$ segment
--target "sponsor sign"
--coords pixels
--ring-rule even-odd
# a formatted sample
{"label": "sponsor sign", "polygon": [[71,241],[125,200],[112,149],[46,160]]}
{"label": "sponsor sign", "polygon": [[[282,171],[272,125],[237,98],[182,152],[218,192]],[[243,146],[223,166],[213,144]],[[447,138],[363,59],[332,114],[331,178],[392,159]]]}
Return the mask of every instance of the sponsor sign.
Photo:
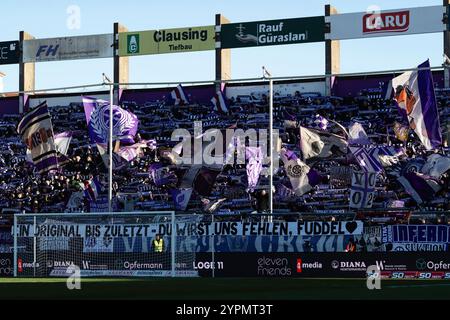
{"label": "sponsor sign", "polygon": [[106,58],[113,57],[113,34],[103,34],[100,35],[68,37],[41,39],[26,40],[23,44],[23,56],[24,62],[38,62],[51,61],[72,60],[83,59]]}
{"label": "sponsor sign", "polygon": [[[61,260],[61,254],[56,252],[49,252],[33,263],[30,257],[18,257],[18,272],[20,276],[34,276],[32,275],[59,277],[67,277],[67,269],[75,264],[80,268],[82,275],[91,276],[111,276],[170,275],[172,269],[170,256],[170,252],[168,253],[146,255],[133,253],[122,253],[119,257],[111,253],[106,253],[98,252],[95,254],[92,252],[85,253],[80,251],[80,254],[68,260]],[[213,266],[207,263],[201,263],[197,260],[193,259],[192,253],[185,254],[179,253],[180,262],[176,262],[176,268],[180,273],[185,272],[188,276],[193,274],[197,275],[197,270],[204,270],[211,269]],[[213,267],[222,268],[224,265],[215,262]]]}
{"label": "sponsor sign", "polygon": [[182,52],[188,52],[210,50],[215,50],[215,26],[196,27],[171,29],[166,29],[146,31],[121,33],[119,36],[119,56],[145,55]]}
{"label": "sponsor sign", "polygon": [[[326,235],[359,235],[363,233],[363,221],[308,221],[306,222],[275,222],[271,223],[257,222],[227,222],[205,223],[191,223],[185,222],[176,224],[176,231],[178,236],[193,235],[201,236],[216,235],[255,236],[269,235],[288,236],[298,235],[303,236]],[[153,237],[157,234],[166,235],[170,235],[172,231],[172,223],[136,224],[116,224],[112,225],[92,224],[63,224],[41,223],[34,228],[30,225],[18,225],[18,237],[37,237],[94,238],[141,237]]]}
{"label": "sponsor sign", "polygon": [[234,48],[290,44],[314,42],[324,41],[325,22],[324,17],[310,17],[304,18],[287,19],[264,21],[235,23],[231,24],[225,24],[221,26],[221,48]]}
{"label": "sponsor sign", "polygon": [[382,11],[378,12],[366,12],[331,15],[330,17],[326,17],[326,21],[330,23],[330,33],[325,35],[325,39],[338,40],[387,36],[416,34],[441,32],[445,30],[446,26],[443,22],[443,15],[445,11],[445,7],[441,6],[430,6],[426,7]]}
{"label": "sponsor sign", "polygon": [[19,41],[9,41],[5,42],[0,42],[0,65],[13,64],[19,63],[20,50],[19,45]]}
{"label": "sponsor sign", "polygon": [[[309,277],[366,278],[367,268],[375,264],[380,270],[383,277],[402,279],[407,278],[443,278],[450,277],[450,260],[438,253],[424,253],[419,255],[415,253],[398,253],[387,256],[382,253],[291,253],[286,252],[282,253],[215,253],[215,259],[222,262],[224,268],[216,268],[214,275],[218,277]],[[196,253],[196,259],[200,261],[210,259],[210,253]],[[199,270],[200,276],[208,277],[212,275],[211,270]]]}
{"label": "sponsor sign", "polygon": [[13,276],[13,260],[14,258],[12,253],[0,253],[0,278],[3,277],[8,277]]}

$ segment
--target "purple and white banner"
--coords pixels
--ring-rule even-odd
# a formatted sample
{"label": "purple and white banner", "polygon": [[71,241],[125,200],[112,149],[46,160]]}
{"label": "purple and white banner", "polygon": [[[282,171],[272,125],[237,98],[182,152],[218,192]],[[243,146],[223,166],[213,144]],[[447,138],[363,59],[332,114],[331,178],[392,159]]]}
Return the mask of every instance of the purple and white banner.
{"label": "purple and white banner", "polygon": [[442,145],[442,135],[440,125],[436,99],[434,89],[432,74],[430,68],[429,59],[417,67],[424,70],[410,71],[406,72],[392,80],[392,85],[395,92],[395,99],[401,112],[406,115],[411,129],[415,131],[420,140],[427,150],[432,150]]}
{"label": "purple and white banner", "polygon": [[[110,105],[108,101],[87,97],[83,97],[83,102],[91,143],[104,143],[108,142],[110,121]],[[134,138],[136,134],[139,122],[136,115],[117,106],[113,106],[113,134],[114,140],[119,140],[124,143],[134,143]]]}

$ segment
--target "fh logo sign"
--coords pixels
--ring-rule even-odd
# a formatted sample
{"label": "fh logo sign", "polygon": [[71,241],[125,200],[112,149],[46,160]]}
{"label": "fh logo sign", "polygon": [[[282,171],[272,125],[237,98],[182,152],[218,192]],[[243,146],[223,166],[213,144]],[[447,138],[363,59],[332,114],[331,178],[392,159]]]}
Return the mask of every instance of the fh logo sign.
{"label": "fh logo sign", "polygon": [[51,56],[55,57],[57,53],[59,48],[59,44],[54,46],[52,45],[44,45],[40,46],[37,52],[36,57],[36,58],[40,58],[43,53],[46,57]]}

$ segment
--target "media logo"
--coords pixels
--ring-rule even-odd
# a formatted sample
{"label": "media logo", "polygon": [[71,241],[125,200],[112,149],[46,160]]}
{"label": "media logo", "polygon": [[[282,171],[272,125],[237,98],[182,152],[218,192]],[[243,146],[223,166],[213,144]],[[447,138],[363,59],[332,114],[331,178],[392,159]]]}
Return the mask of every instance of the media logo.
{"label": "media logo", "polygon": [[401,11],[399,12],[379,13],[367,14],[363,16],[363,33],[366,34],[372,33],[391,32],[404,32],[409,29],[410,21],[410,11]]}
{"label": "media logo", "polygon": [[297,273],[301,273],[306,270],[311,269],[322,269],[323,267],[322,263],[318,262],[319,261],[310,262],[306,262],[300,258],[298,259],[297,260],[297,266],[296,264]]}

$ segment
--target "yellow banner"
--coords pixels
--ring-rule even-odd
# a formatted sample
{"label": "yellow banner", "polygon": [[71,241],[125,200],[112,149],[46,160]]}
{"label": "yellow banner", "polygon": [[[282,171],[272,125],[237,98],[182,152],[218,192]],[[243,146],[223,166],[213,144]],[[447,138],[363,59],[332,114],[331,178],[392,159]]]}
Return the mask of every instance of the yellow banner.
{"label": "yellow banner", "polygon": [[204,27],[198,27],[156,30],[136,32],[121,33],[119,36],[119,56],[145,55],[167,53],[186,52],[210,50],[215,50],[215,26],[206,26]]}

